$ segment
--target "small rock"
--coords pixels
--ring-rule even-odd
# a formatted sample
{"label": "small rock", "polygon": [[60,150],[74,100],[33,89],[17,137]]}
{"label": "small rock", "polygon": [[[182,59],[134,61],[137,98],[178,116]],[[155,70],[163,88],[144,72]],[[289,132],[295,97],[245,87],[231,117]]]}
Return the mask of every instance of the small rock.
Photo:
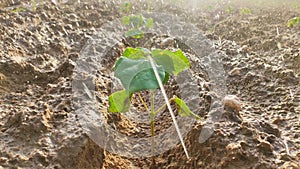
{"label": "small rock", "polygon": [[232,69],[229,73],[229,76],[239,76],[241,74],[240,70],[241,72],[241,68],[236,68]]}
{"label": "small rock", "polygon": [[243,53],[247,53],[249,51],[249,47],[247,45],[243,45],[240,49],[241,52]]}
{"label": "small rock", "polygon": [[279,42],[277,42],[277,46],[279,50],[282,49],[282,44]]}
{"label": "small rock", "polygon": [[78,17],[76,14],[72,13],[67,15],[68,17],[68,19],[70,19],[74,21],[77,21]]}
{"label": "small rock", "polygon": [[3,80],[5,80],[5,75],[4,75],[0,73],[0,81]]}
{"label": "small rock", "polygon": [[175,39],[170,37],[169,37],[165,39],[160,42],[160,46],[161,48],[171,46],[173,46],[175,42]]}
{"label": "small rock", "polygon": [[46,14],[48,13],[42,12],[41,15],[40,15],[43,20],[45,20],[49,18],[50,17]]}
{"label": "small rock", "polygon": [[73,28],[74,27],[70,24],[67,24],[63,27],[67,30],[72,30]]}
{"label": "small rock", "polygon": [[34,93],[32,89],[33,88],[30,88],[26,90],[27,95],[32,96]]}
{"label": "small rock", "polygon": [[233,109],[237,112],[239,112],[241,109],[241,102],[239,98],[237,96],[233,95],[228,95],[223,98],[223,102],[222,102],[224,107],[228,107]]}
{"label": "small rock", "polygon": [[52,3],[56,5],[60,4],[58,3],[57,0],[51,0]]}
{"label": "small rock", "polygon": [[241,149],[241,145],[237,143],[231,143],[227,145],[226,148],[227,151],[231,151]]}
{"label": "small rock", "polygon": [[281,124],[286,120],[280,117],[274,117],[272,121],[272,124],[276,124],[277,125]]}
{"label": "small rock", "polygon": [[36,105],[36,103],[34,102],[27,102],[26,105],[28,107],[34,109]]}
{"label": "small rock", "polygon": [[0,157],[0,163],[3,164],[7,164],[8,160],[9,161],[7,157]]}
{"label": "small rock", "polygon": [[258,147],[259,148],[264,151],[268,152],[272,152],[274,149],[272,145],[267,141],[261,140],[261,142],[257,145]]}

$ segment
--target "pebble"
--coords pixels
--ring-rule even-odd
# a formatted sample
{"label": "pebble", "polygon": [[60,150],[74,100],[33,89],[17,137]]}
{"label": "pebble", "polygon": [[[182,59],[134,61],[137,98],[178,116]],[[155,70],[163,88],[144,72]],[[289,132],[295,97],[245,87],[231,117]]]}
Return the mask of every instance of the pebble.
{"label": "pebble", "polygon": [[274,147],[267,141],[261,140],[261,141],[257,146],[262,150],[268,152],[272,152],[274,149]]}
{"label": "pebble", "polygon": [[249,51],[249,47],[247,45],[243,45],[240,49],[241,52],[243,53],[247,53]]}
{"label": "pebble", "polygon": [[239,76],[241,73],[241,68],[234,68],[229,72],[229,76]]}
{"label": "pebble", "polygon": [[237,96],[233,95],[228,95],[224,97],[222,102],[224,107],[228,107],[233,109],[237,112],[239,112],[241,109],[242,108],[240,99]]}
{"label": "pebble", "polygon": [[160,47],[162,48],[170,46],[173,46],[175,42],[175,39],[170,37],[169,37],[165,39],[163,39],[160,43]]}

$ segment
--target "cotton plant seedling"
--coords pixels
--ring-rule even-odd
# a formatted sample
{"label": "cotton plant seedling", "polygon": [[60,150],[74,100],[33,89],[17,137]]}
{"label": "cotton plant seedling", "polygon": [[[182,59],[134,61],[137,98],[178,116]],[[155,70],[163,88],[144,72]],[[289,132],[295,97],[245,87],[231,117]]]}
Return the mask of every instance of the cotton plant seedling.
{"label": "cotton plant seedling", "polygon": [[290,19],[289,19],[287,23],[286,22],[287,27],[290,27],[295,26],[300,24],[300,17],[295,17]]}
{"label": "cotton plant seedling", "polygon": [[120,6],[119,10],[122,12],[129,13],[132,6],[133,5],[129,2],[125,1],[126,2],[123,2]]}
{"label": "cotton plant seedling", "polygon": [[245,7],[246,8],[241,8],[239,9],[239,13],[242,15],[246,15],[251,14],[251,10],[250,9]]}
{"label": "cotton plant seedling", "polygon": [[[109,97],[109,112],[114,113],[129,112],[131,102],[134,94],[138,97],[145,108],[147,110],[150,117],[150,122],[152,141],[152,152],[154,152],[154,116],[172,102],[176,104],[179,116],[192,116],[197,119],[201,118],[192,112],[188,107],[184,101],[175,95],[167,102],[156,109],[154,107],[154,93],[156,89],[160,88],[158,79],[161,79],[161,84],[167,84],[170,75],[176,76],[184,70],[190,67],[188,60],[180,49],[174,52],[167,50],[155,49],[150,51],[144,48],[135,48],[127,47],[120,58],[115,63],[113,69],[115,77],[119,79],[124,89],[113,93]],[[145,90],[150,91],[151,98],[150,99],[150,108],[148,108],[140,93]],[[153,66],[154,62],[155,69]],[[182,143],[184,145],[183,140]]]}
{"label": "cotton plant seedling", "polygon": [[122,23],[125,25],[130,27],[130,29],[126,32],[125,33],[125,37],[140,38],[142,38],[144,33],[142,30],[143,29],[149,29],[153,26],[153,22],[152,18],[146,18],[141,14],[138,14],[136,15],[123,16],[122,19]]}
{"label": "cotton plant seedling", "polygon": [[[30,7],[25,6],[23,7],[19,7],[15,9],[11,10],[11,12],[15,12],[15,13],[27,11],[36,12],[38,4],[38,1],[36,0],[31,0],[30,3],[31,4]],[[44,4],[44,0],[42,0],[41,3],[42,4]]]}
{"label": "cotton plant seedling", "polygon": [[233,12],[234,10],[232,6],[228,5],[227,4],[225,11],[225,13],[229,14]]}

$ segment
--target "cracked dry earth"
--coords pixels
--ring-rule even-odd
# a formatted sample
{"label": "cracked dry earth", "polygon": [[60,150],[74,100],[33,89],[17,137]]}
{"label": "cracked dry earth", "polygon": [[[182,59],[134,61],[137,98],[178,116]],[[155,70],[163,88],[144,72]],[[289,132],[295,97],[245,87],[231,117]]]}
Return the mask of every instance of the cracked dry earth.
{"label": "cracked dry earth", "polygon": [[[225,6],[221,5],[213,9],[195,11],[191,14],[175,5],[161,4],[151,7],[153,12],[168,8],[170,13],[179,15],[198,27],[200,33],[206,36],[212,46],[219,52],[225,73],[227,94],[238,96],[241,108],[225,104],[223,116],[216,122],[213,134],[204,143],[199,143],[199,136],[204,127],[205,121],[197,121],[184,139],[192,159],[187,159],[180,143],[171,149],[154,157],[154,164],[152,158],[128,158],[106,151],[95,143],[82,129],[72,103],[72,75],[81,51],[88,40],[104,23],[124,15],[112,1],[91,1],[79,3],[51,3],[47,1],[43,4],[38,5],[34,12],[27,1],[6,1],[0,0],[0,115],[0,168],[49,168],[78,169],[105,168],[109,169],[120,168],[176,168],[183,169],[214,168],[227,169],[242,168],[269,169],[273,168],[290,169],[300,169],[300,84],[299,80],[300,64],[300,26],[287,28],[285,24],[288,19],[299,16],[299,12],[288,7],[254,9],[248,14],[242,14],[238,11],[224,12]],[[107,123],[113,123],[116,127],[129,135],[136,134],[137,125],[133,125],[121,115],[110,115],[106,111]],[[198,85],[199,95],[204,103],[197,113],[206,120],[213,95],[209,87]],[[107,87],[108,78],[99,78],[99,86],[105,88],[100,93],[104,108],[109,91]],[[169,126],[170,120],[168,116],[157,121],[156,133]],[[123,49],[121,46],[129,46],[120,38],[120,46],[108,56],[114,61]],[[202,82],[209,84],[210,80],[205,71],[192,73],[197,77],[201,73]],[[132,10],[137,12],[144,7],[139,4]],[[195,54],[187,49],[185,51],[188,57]],[[19,7],[25,7],[22,11],[12,11]],[[149,130],[146,125],[141,135]],[[166,37],[157,36],[161,40]],[[107,70],[111,69],[108,63]]]}

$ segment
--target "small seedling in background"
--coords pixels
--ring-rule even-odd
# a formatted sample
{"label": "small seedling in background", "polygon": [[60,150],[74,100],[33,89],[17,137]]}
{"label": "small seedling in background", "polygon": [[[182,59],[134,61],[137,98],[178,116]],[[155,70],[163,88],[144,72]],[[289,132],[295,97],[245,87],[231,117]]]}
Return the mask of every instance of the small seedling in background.
{"label": "small seedling in background", "polygon": [[225,14],[226,12],[228,14],[233,12],[233,8],[229,5],[228,4],[225,10]]}
{"label": "small seedling in background", "polygon": [[31,0],[32,7],[32,11],[35,12],[36,12],[37,4],[36,0]]}
{"label": "small seedling in background", "polygon": [[121,4],[120,8],[119,8],[121,12],[129,13],[131,9],[132,5],[130,2],[125,2]]}
{"label": "small seedling in background", "polygon": [[[30,4],[31,8],[29,7],[24,6],[26,7],[22,7],[22,6],[15,9],[11,10],[11,12],[15,12],[18,13],[16,12],[30,11],[35,13],[37,8],[38,2],[37,0],[32,0],[30,1],[31,5]],[[42,0],[41,3],[43,6],[44,4],[44,0]]]}
{"label": "small seedling in background", "polygon": [[11,12],[18,13],[18,12],[27,11],[27,8],[21,7],[11,10]]}
{"label": "small seedling in background", "polygon": [[240,7],[239,12],[241,15],[246,15],[251,14],[251,10],[248,8],[241,8]]}
{"label": "small seedling in background", "polygon": [[142,15],[140,14],[138,14],[136,15],[123,16],[122,19],[122,23],[125,25],[130,27],[130,28],[125,34],[126,37],[138,38],[142,38],[144,33],[144,32],[141,30],[146,28],[149,29],[153,26],[153,22],[152,18],[146,18]]}
{"label": "small seedling in background", "polygon": [[286,22],[287,27],[291,27],[299,25],[300,21],[300,17],[295,17],[290,19],[289,19],[287,23]]}

